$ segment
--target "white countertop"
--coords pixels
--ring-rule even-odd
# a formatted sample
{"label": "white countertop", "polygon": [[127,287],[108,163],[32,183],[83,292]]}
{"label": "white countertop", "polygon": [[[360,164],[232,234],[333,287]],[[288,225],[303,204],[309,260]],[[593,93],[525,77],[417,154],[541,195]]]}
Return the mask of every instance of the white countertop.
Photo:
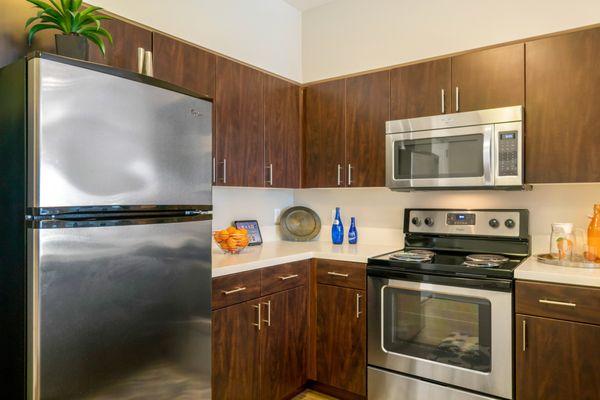
{"label": "white countertop", "polygon": [[514,271],[515,279],[537,281],[562,284],[566,284],[597,287],[600,287],[600,268],[580,268],[562,267],[545,264],[538,261],[535,256],[531,256]]}
{"label": "white countertop", "polygon": [[215,277],[257,269],[286,263],[314,258],[366,263],[368,258],[401,249],[402,245],[381,245],[363,244],[351,245],[347,244],[336,245],[326,242],[295,242],[278,241],[274,242],[267,242],[260,246],[247,247],[239,254],[235,255],[225,254],[219,249],[212,248],[212,276]]}

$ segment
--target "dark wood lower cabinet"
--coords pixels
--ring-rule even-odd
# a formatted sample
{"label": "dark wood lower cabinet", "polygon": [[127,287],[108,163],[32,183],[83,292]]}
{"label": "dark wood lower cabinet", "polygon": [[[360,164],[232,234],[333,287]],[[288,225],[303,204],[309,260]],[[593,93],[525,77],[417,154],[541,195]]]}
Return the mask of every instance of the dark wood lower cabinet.
{"label": "dark wood lower cabinet", "polygon": [[306,381],[307,343],[307,315],[306,286],[300,286],[295,288],[213,311],[212,388],[212,399],[277,400],[288,398],[299,391]]}
{"label": "dark wood lower cabinet", "polygon": [[261,367],[260,382],[260,400],[277,400],[286,398],[297,391],[306,382],[307,327],[306,288],[302,286],[290,290],[272,295],[261,299],[263,310],[262,315],[264,322],[260,336],[260,363]]}
{"label": "dark wood lower cabinet", "polygon": [[366,395],[366,315],[365,311],[366,291],[323,284],[317,284],[317,337],[316,341],[317,375],[317,382],[348,391],[362,396]]}
{"label": "dark wood lower cabinet", "polygon": [[516,400],[522,400],[600,400],[600,326],[517,314],[516,322]]}
{"label": "dark wood lower cabinet", "polygon": [[255,300],[213,311],[212,318],[212,399],[220,399],[241,400],[250,399],[259,399],[260,356],[259,347],[259,331],[255,325],[258,315],[257,305],[259,301]]}

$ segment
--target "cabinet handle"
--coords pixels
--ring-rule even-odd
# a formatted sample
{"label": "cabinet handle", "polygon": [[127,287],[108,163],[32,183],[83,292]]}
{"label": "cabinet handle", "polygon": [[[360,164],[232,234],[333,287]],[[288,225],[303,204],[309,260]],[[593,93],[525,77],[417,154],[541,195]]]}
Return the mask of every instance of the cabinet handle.
{"label": "cabinet handle", "polygon": [[145,49],[141,47],[138,47],[137,52],[137,62],[138,60],[137,68],[137,72],[140,74],[144,73],[143,72],[144,67]]}
{"label": "cabinet handle", "polygon": [[252,307],[257,309],[258,311],[257,319],[257,323],[253,323],[253,326],[257,326],[259,331],[260,331],[261,327],[261,310],[260,303],[257,305],[253,305]]}
{"label": "cabinet handle", "polygon": [[298,274],[290,274],[292,275],[284,276],[279,277],[280,280],[284,281],[290,279],[295,278],[299,276]]}
{"label": "cabinet handle", "polygon": [[153,55],[151,51],[146,51],[144,57],[144,69],[143,73],[148,76],[152,77],[154,76],[153,69]]}
{"label": "cabinet handle", "polygon": [[212,163],[213,173],[212,172],[213,179],[213,183],[216,184],[216,157],[213,157],[212,159],[213,165]]}
{"label": "cabinet handle", "polygon": [[348,164],[348,184],[349,186],[352,185],[352,172],[353,166],[352,168],[351,164]]}
{"label": "cabinet handle", "polygon": [[267,182],[270,186],[273,186],[273,164],[271,163],[266,166],[266,167],[269,171],[269,178]]}
{"label": "cabinet handle", "polygon": [[262,321],[265,322],[266,322],[269,327],[271,326],[271,302],[270,300],[264,303],[263,304],[267,306],[267,319]]}
{"label": "cabinet handle", "polygon": [[228,291],[224,290],[221,292],[225,295],[228,295],[244,291],[248,288],[245,287],[238,287],[238,288],[231,290]]}
{"label": "cabinet handle", "polygon": [[455,88],[455,97],[456,99],[455,110],[457,113],[460,109],[460,99],[459,88],[457,85]]}
{"label": "cabinet handle", "polygon": [[224,157],[222,164],[223,164],[223,183],[226,184],[227,182],[227,161]]}
{"label": "cabinet handle", "polygon": [[526,332],[527,327],[526,322],[524,319],[522,322],[522,351],[525,352],[526,350],[526,341],[527,337]]}
{"label": "cabinet handle", "polygon": [[337,185],[340,186],[341,186],[341,174],[342,168],[341,164],[338,164],[337,167]]}
{"label": "cabinet handle", "polygon": [[362,311],[360,311],[360,300],[362,296],[361,295],[357,293],[356,296],[356,318],[359,319],[361,314],[362,314]]}
{"label": "cabinet handle", "polygon": [[571,307],[576,307],[576,303],[569,302],[553,301],[554,300],[539,299],[539,303],[555,305]]}
{"label": "cabinet handle", "polygon": [[441,89],[441,113],[444,114],[445,114],[445,89]]}
{"label": "cabinet handle", "polygon": [[326,273],[333,276],[348,278],[346,277],[349,277],[349,274],[340,273],[331,271],[330,271]]}

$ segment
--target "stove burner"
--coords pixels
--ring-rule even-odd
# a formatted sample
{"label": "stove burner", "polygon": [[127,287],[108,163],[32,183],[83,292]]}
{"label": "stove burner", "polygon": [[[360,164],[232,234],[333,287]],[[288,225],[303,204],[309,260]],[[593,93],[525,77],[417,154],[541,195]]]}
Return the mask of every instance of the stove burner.
{"label": "stove burner", "polygon": [[[497,266],[502,263],[509,261],[507,257],[501,255],[489,254],[474,254],[466,256],[467,261],[483,263],[496,264],[493,266]],[[467,262],[464,263],[467,265]]]}
{"label": "stove burner", "polygon": [[465,266],[475,268],[492,268],[500,266],[500,263],[491,261],[468,260],[467,260],[462,264]]}
{"label": "stove burner", "polygon": [[417,250],[412,250],[401,252],[396,253],[391,255],[390,258],[391,259],[399,261],[405,261],[418,263],[419,262],[429,262],[434,257],[435,253],[427,250],[423,250],[415,249]]}

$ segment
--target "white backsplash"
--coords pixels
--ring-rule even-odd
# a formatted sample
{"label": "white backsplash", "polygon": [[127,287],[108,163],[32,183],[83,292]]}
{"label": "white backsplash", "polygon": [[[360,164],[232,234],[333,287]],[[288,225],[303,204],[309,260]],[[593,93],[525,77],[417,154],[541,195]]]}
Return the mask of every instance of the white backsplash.
{"label": "white backsplash", "polygon": [[279,239],[279,230],[274,221],[274,210],[278,209],[282,210],[293,205],[294,197],[294,191],[290,189],[243,188],[231,187],[213,187],[213,204],[214,208],[213,225],[213,229],[220,229],[229,226],[234,220],[258,220],[264,242],[274,241]]}
{"label": "white backsplash", "polygon": [[401,244],[403,224],[403,213],[405,208],[524,208],[530,210],[530,232],[532,239],[534,253],[547,251],[551,222],[572,222],[578,227],[586,229],[588,222],[587,216],[592,213],[594,203],[600,203],[600,184],[565,184],[563,185],[536,185],[532,191],[477,191],[393,192],[385,188],[310,189],[295,190],[294,195],[294,204],[307,206],[315,210],[322,219],[323,229],[319,240],[330,241],[331,210],[340,205],[344,224],[348,224],[351,216],[356,217],[359,237],[364,243]]}

